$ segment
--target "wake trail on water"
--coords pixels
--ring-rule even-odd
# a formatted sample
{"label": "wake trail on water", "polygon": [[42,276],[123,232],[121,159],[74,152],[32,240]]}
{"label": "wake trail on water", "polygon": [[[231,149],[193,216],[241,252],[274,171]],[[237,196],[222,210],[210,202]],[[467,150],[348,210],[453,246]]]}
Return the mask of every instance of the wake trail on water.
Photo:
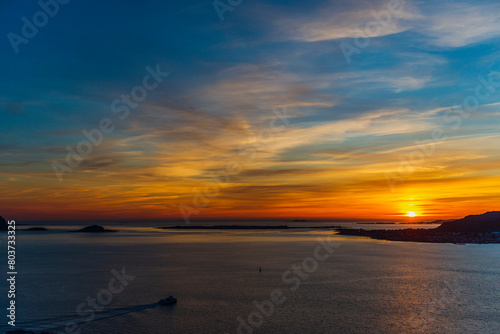
{"label": "wake trail on water", "polygon": [[41,320],[18,322],[16,322],[16,327],[13,327],[8,325],[0,327],[1,330],[16,330],[16,328],[21,328],[25,330],[38,331],[53,329],[62,328],[68,325],[72,326],[85,323],[89,323],[95,321],[113,317],[137,311],[156,307],[160,305],[158,302],[152,304],[142,305],[126,308],[107,311],[98,313],[91,319],[87,316],[66,316],[55,318]]}

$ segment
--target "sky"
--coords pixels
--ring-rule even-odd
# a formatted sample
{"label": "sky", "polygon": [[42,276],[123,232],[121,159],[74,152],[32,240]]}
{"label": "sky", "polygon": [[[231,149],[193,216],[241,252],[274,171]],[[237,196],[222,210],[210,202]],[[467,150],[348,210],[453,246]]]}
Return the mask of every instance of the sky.
{"label": "sky", "polygon": [[499,59],[500,5],[497,1],[263,1],[257,0],[117,1],[1,1],[0,7],[0,214],[9,219],[42,220],[102,219],[148,219],[259,218],[293,218],[407,220],[453,218],[496,210],[500,201],[500,74]]}

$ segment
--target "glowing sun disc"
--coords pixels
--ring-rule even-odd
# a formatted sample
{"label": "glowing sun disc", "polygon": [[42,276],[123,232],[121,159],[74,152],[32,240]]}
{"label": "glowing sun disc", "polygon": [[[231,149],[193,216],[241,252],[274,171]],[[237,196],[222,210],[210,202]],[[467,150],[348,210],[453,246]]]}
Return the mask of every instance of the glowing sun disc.
{"label": "glowing sun disc", "polygon": [[412,211],[410,212],[408,212],[407,215],[409,217],[414,217],[418,215],[414,212]]}

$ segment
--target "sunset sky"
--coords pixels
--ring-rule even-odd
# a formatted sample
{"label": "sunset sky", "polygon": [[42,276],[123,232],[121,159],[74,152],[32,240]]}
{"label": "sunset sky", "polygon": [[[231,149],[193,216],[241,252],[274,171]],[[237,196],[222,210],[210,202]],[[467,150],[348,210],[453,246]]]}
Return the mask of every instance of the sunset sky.
{"label": "sunset sky", "polygon": [[[217,11],[212,1],[72,1],[63,5],[35,35],[14,46],[11,33],[23,37],[23,16],[30,22],[41,7],[34,1],[1,1],[0,6],[0,64],[0,215],[10,219],[124,219],[183,218],[180,209],[195,210],[190,219],[222,217],[277,217],[343,219],[408,220],[407,213],[415,212],[414,220],[450,218],[496,210],[500,201],[500,4],[496,1],[294,1],[246,0],[224,12]],[[74,168],[67,167],[68,147],[77,150],[77,144],[87,139],[83,132],[99,128],[108,118],[108,132]],[[146,93],[142,101],[122,102],[123,95]]]}

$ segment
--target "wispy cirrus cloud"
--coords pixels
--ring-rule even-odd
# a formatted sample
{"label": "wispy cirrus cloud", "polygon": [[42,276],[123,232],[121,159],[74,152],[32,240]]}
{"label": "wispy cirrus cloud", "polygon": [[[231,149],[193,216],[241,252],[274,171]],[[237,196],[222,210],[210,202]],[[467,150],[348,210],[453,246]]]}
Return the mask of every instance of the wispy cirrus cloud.
{"label": "wispy cirrus cloud", "polygon": [[500,36],[500,4],[496,3],[476,4],[465,3],[457,4],[448,2],[441,4],[436,8],[429,11],[430,15],[420,21],[416,28],[418,30],[430,37],[429,42],[436,46],[449,47],[460,47],[494,38]]}
{"label": "wispy cirrus cloud", "polygon": [[280,31],[285,32],[293,39],[308,42],[314,42],[332,40],[344,38],[367,37],[380,37],[400,33],[412,27],[406,22],[419,17],[418,11],[409,1],[401,0],[398,7],[401,9],[396,12],[389,13],[389,17],[383,17],[385,24],[378,24],[378,27],[371,34],[366,34],[366,25],[370,22],[377,22],[376,17],[383,11],[388,12],[388,2],[383,1],[359,2],[344,3],[340,6],[333,1],[324,3],[313,15],[296,16],[292,18],[284,19],[280,20],[278,24]]}
{"label": "wispy cirrus cloud", "polygon": [[[458,2],[447,1],[432,5],[410,0],[400,0],[400,11],[390,13],[389,18],[381,12],[388,12],[389,1],[354,2],[350,3],[322,2],[312,13],[308,12],[303,14],[298,13],[277,20],[277,34],[285,38],[306,42],[314,42],[362,37],[367,38],[375,38],[407,32],[414,32],[422,35],[421,43],[441,47],[460,47],[500,36],[500,4],[489,1],[482,3],[473,4],[466,2]],[[371,22],[378,25],[377,29],[366,30],[367,25]]]}

